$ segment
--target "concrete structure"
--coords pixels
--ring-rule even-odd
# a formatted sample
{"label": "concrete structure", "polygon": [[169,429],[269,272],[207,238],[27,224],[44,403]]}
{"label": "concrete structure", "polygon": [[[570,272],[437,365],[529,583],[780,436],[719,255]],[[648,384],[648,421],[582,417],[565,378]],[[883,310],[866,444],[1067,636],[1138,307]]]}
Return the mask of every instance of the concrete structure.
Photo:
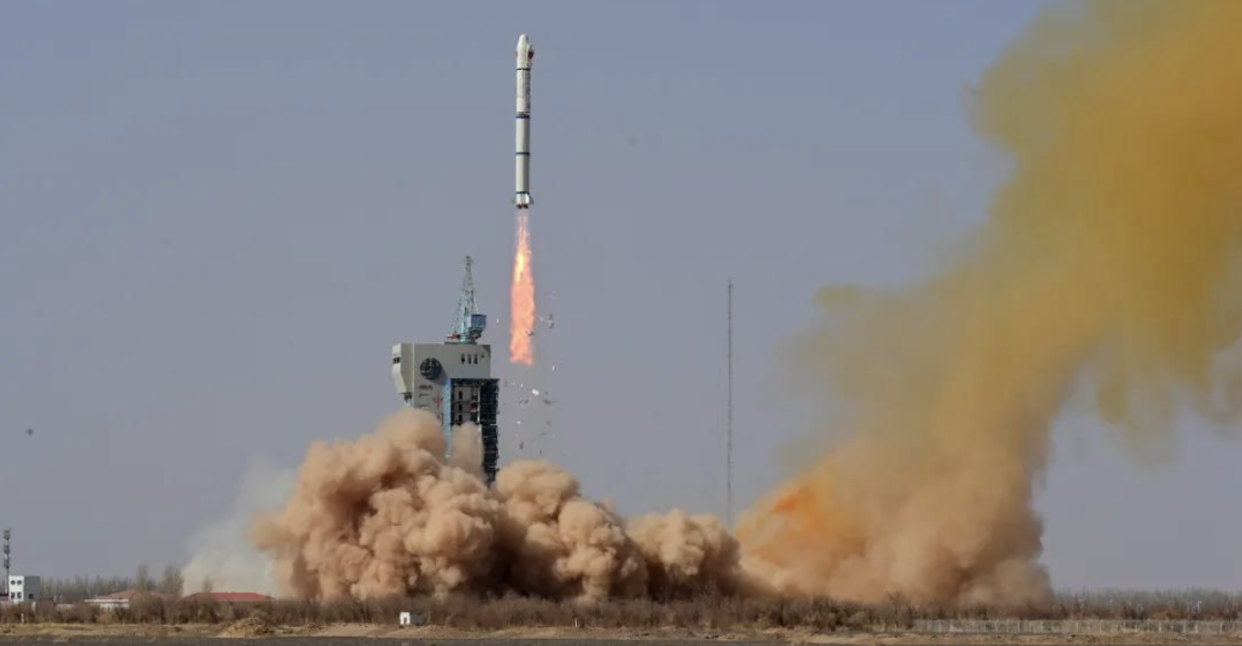
{"label": "concrete structure", "polygon": [[486,316],[475,311],[474,296],[470,257],[466,257],[466,270],[459,303],[457,323],[445,343],[397,343],[392,348],[392,375],[395,387],[408,405],[429,411],[441,422],[450,452],[452,428],[471,421],[480,428],[483,452],[483,470],[488,484],[493,483],[498,466],[498,436],[497,417],[499,402],[499,380],[490,375],[491,347],[478,342],[486,326]]}
{"label": "concrete structure", "polygon": [[36,576],[11,575],[7,576],[7,600],[14,603],[36,602],[42,598],[41,581],[40,577]]}
{"label": "concrete structure", "polygon": [[499,395],[499,381],[490,375],[491,347],[483,344],[402,344],[394,346],[394,370],[402,384],[399,388],[408,405],[431,412],[441,422],[446,439],[451,439],[452,428],[471,421],[480,427],[483,449],[483,469],[490,483],[494,477],[498,458],[498,439],[497,418]]}

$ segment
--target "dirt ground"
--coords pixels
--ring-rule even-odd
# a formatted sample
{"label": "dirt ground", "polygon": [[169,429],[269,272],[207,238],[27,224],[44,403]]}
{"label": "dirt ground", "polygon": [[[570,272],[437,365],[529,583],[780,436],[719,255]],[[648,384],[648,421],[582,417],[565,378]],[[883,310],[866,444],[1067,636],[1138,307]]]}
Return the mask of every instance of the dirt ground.
{"label": "dirt ground", "polygon": [[342,625],[319,627],[274,626],[250,619],[227,625],[145,626],[122,625],[0,625],[0,645],[35,643],[40,644],[67,643],[82,646],[124,646],[143,643],[174,643],[180,646],[219,645],[221,641],[239,640],[247,644],[277,644],[281,646],[348,646],[376,643],[377,639],[413,644],[434,644],[438,646],[480,646],[484,644],[505,644],[513,646],[564,646],[569,643],[589,642],[593,646],[627,645],[686,646],[726,643],[736,646],[771,644],[840,644],[846,646],[994,646],[1128,645],[1149,646],[1204,644],[1242,646],[1242,635],[1212,638],[1165,635],[1066,636],[954,635],[847,633],[817,634],[809,631],[787,630],[760,630],[734,633],[671,629],[642,630],[610,629],[519,628],[486,632],[471,632],[435,627],[402,628],[390,625]]}

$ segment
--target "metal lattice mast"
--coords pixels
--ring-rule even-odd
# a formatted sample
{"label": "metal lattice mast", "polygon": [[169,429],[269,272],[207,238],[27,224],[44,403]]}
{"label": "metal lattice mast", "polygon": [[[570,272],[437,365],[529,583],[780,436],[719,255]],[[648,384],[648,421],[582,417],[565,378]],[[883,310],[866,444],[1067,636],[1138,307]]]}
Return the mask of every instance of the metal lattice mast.
{"label": "metal lattice mast", "polygon": [[474,332],[476,310],[475,295],[475,289],[472,276],[472,257],[468,255],[464,259],[465,270],[459,298],[457,314],[453,329],[448,339],[463,342],[473,342],[482,331]]}
{"label": "metal lattice mast", "polygon": [[726,521],[729,528],[733,528],[733,498],[732,475],[733,449],[733,288],[731,278],[728,282],[727,295],[727,399],[726,432]]}
{"label": "metal lattice mast", "polygon": [[2,532],[3,543],[1,548],[3,565],[5,572],[5,589],[7,593],[7,583],[9,579],[11,562],[11,544],[12,529],[6,528]]}

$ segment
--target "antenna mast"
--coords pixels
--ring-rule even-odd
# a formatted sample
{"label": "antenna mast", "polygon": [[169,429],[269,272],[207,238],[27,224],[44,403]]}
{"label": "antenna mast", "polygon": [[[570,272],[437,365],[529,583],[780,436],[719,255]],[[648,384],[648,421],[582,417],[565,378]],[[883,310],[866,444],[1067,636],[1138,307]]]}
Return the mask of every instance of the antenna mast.
{"label": "antenna mast", "polygon": [[733,283],[729,278],[727,292],[727,409],[726,432],[726,494],[727,500],[726,519],[727,527],[733,528],[733,499],[732,476],[733,450]]}
{"label": "antenna mast", "polygon": [[475,289],[472,274],[472,256],[466,255],[464,261],[465,267],[463,280],[460,293],[456,319],[452,330],[448,336],[449,342],[474,344],[481,336],[486,326],[486,316],[476,312]]}
{"label": "antenna mast", "polygon": [[2,560],[5,573],[5,591],[8,591],[7,585],[10,573],[11,537],[13,531],[9,528],[5,528],[2,533],[3,543],[0,552],[2,552]]}

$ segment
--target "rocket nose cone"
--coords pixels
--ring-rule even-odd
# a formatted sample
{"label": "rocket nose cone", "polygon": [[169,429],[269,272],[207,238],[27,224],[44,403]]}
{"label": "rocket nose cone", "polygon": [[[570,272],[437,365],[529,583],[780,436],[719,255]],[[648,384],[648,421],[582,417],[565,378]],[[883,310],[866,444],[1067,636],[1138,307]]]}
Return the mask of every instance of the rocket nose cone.
{"label": "rocket nose cone", "polygon": [[518,47],[523,47],[529,45],[529,40],[527,34],[520,34],[518,41]]}

